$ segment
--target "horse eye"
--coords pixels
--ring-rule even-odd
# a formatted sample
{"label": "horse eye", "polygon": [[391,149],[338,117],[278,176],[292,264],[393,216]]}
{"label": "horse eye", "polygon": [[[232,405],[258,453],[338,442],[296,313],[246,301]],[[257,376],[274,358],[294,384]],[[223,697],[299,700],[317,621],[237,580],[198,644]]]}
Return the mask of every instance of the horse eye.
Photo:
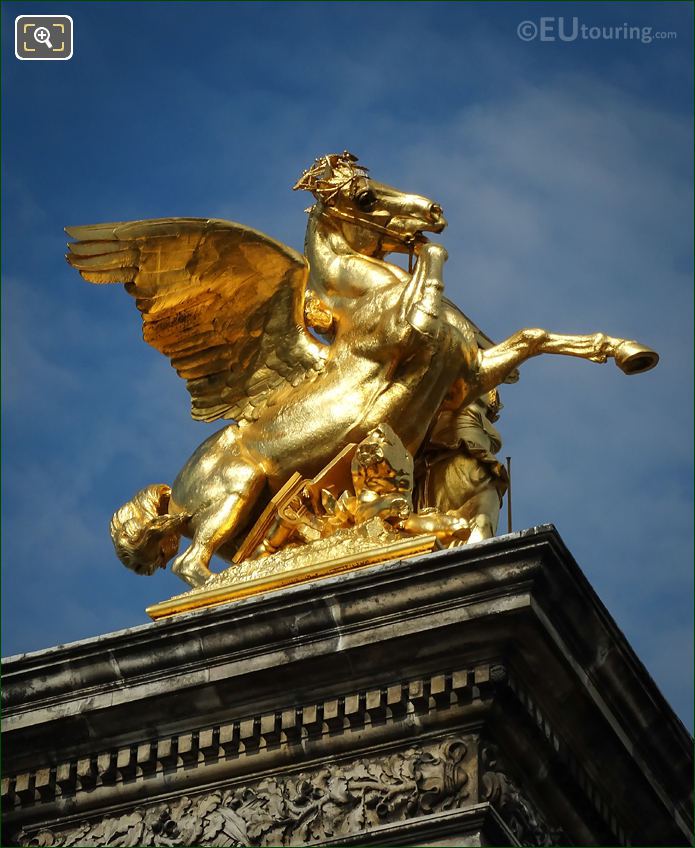
{"label": "horse eye", "polygon": [[365,189],[357,194],[355,197],[355,201],[359,208],[365,211],[371,211],[376,204],[377,200],[376,194],[371,189]]}

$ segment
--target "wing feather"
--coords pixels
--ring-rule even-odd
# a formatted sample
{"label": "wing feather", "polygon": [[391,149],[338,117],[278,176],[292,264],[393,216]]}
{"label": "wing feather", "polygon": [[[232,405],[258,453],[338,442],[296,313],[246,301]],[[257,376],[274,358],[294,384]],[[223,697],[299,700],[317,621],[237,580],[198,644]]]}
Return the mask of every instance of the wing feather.
{"label": "wing feather", "polygon": [[176,218],[69,227],[65,230],[75,241],[69,244],[68,262],[90,283],[124,283],[142,315],[144,340],[168,357],[180,376],[186,380],[194,419],[211,421],[224,417],[245,421],[254,420],[284,389],[314,378],[323,369],[328,347],[313,338],[304,325],[304,296],[308,267],[303,256],[255,230],[224,220]]}
{"label": "wing feather", "polygon": [[129,268],[136,267],[139,257],[139,251],[136,249],[130,249],[124,250],[120,250],[94,255],[76,255],[71,263],[76,269],[89,271],[94,270],[100,271],[104,270]]}

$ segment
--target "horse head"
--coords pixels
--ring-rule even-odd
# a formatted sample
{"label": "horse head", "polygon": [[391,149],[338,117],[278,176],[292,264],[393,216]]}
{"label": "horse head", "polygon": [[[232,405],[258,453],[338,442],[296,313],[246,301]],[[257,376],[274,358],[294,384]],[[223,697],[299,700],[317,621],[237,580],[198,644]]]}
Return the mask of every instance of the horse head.
{"label": "horse head", "polygon": [[360,252],[364,252],[364,240],[371,240],[380,254],[395,252],[408,253],[417,245],[427,242],[425,232],[441,233],[447,223],[439,204],[423,196],[404,192],[371,179],[367,168],[357,164],[357,157],[345,150],[342,154],[331,154],[318,158],[310,168],[306,170],[294,186],[293,190],[309,190],[319,202],[314,209],[317,213],[344,222],[347,233],[361,234]]}

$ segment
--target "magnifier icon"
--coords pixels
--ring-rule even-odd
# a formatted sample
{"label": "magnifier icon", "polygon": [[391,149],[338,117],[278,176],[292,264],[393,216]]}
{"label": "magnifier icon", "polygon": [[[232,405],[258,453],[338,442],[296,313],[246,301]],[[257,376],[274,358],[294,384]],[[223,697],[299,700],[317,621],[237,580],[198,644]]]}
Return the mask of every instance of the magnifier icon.
{"label": "magnifier icon", "polygon": [[34,38],[37,43],[46,45],[52,50],[53,48],[50,39],[50,31],[45,26],[40,26],[35,29],[34,34]]}

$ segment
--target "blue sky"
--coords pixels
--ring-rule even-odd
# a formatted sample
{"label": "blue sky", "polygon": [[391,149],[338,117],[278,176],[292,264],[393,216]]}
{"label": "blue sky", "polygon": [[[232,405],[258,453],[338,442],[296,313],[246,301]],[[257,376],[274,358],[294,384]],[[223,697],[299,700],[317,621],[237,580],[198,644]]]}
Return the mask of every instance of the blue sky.
{"label": "blue sky", "polygon": [[[301,250],[308,198],[289,191],[298,174],[319,154],[349,148],[380,180],[433,197],[443,205],[450,226],[440,239],[448,248],[447,294],[499,340],[524,326],[635,337],[661,352],[661,365],[646,375],[627,378],[614,367],[549,356],[527,364],[517,385],[504,388],[500,429],[513,462],[515,529],[551,521],[675,709],[690,726],[692,709],[692,145],[692,5],[684,3],[229,3],[34,3],[3,3],[3,655],[29,651],[145,622],[144,606],[180,591],[182,584],[168,572],[147,580],[124,570],[113,554],[107,528],[112,511],[148,482],[171,482],[189,453],[215,428],[190,421],[187,392],[165,359],[142,343],[135,304],[119,287],[90,287],[65,265],[63,225],[177,215],[222,217],[247,223]],[[34,12],[72,15],[75,29],[75,57],[66,63],[16,61],[12,41],[14,16]],[[677,34],[665,40],[521,41],[517,25],[560,16],[590,26],[639,26]]]}

